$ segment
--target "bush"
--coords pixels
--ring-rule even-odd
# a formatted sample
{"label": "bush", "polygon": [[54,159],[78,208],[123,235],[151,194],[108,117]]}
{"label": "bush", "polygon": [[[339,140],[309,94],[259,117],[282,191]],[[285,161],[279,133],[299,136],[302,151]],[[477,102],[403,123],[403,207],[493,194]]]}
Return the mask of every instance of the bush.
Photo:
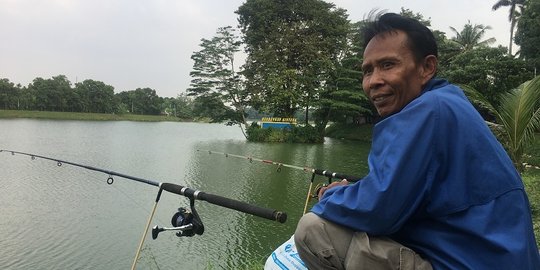
{"label": "bush", "polygon": [[255,121],[246,129],[247,137],[248,141],[257,142],[278,142],[301,143],[320,143],[324,142],[324,138],[320,136],[315,128],[309,125],[303,126],[294,126],[289,129],[280,129],[270,128],[264,129],[259,126]]}

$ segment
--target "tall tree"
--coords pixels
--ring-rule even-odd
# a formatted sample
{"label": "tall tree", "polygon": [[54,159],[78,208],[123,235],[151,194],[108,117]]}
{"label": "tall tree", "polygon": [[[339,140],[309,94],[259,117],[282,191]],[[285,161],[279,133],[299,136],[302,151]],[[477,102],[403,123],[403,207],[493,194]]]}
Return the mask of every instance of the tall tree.
{"label": "tall tree", "polygon": [[525,4],[526,0],[499,0],[494,4],[492,8],[493,11],[497,10],[502,7],[509,7],[510,9],[508,18],[510,22],[510,33],[509,50],[509,54],[512,55],[512,46],[514,41],[513,39],[514,33],[514,29]]}
{"label": "tall tree", "polygon": [[518,86],[532,77],[531,67],[521,59],[517,59],[506,54],[506,48],[501,46],[496,48],[490,47],[483,47],[463,52],[453,58],[450,64],[443,69],[439,75],[455,83],[463,85],[467,85],[479,91],[488,98],[491,103],[497,105],[499,102],[498,98],[505,92]]}
{"label": "tall tree", "polygon": [[51,79],[35,78],[28,88],[32,89],[35,94],[35,100],[38,110],[61,111],[65,111],[69,110],[74,111],[69,107],[70,103],[67,101],[75,98],[74,93],[71,88],[71,84],[65,75],[58,75]]}
{"label": "tall tree", "polygon": [[528,1],[527,2],[518,22],[518,26],[515,37],[516,44],[520,45],[520,57],[525,59],[533,64],[538,69],[540,69],[540,1]]}
{"label": "tall tree", "polygon": [[5,79],[0,79],[0,108],[2,108],[6,110],[9,109],[17,109],[19,108],[18,104],[19,96],[18,86],[17,88],[14,83],[10,82],[9,79],[3,78]]}
{"label": "tall tree", "polygon": [[157,115],[161,113],[162,98],[157,95],[155,90],[148,88],[137,88],[136,90],[124,91],[116,95],[119,101],[120,107],[125,108],[132,114]]}
{"label": "tall tree", "polygon": [[461,51],[468,51],[478,47],[485,47],[496,42],[495,38],[490,38],[482,40],[487,30],[493,29],[489,26],[485,26],[481,24],[477,24],[473,25],[469,22],[464,25],[463,29],[459,31],[452,27],[449,28],[455,33],[455,37],[450,38],[452,41],[459,45]]}
{"label": "tall tree", "polygon": [[114,87],[106,84],[102,82],[88,79],[81,82],[75,84],[75,91],[80,95],[81,101],[82,111],[86,112],[101,113],[113,113],[116,106],[114,100]]}
{"label": "tall tree", "polygon": [[256,93],[258,99],[254,99],[253,105],[258,109],[272,113],[276,116],[292,117],[299,108],[305,108],[306,112],[310,107],[315,106],[336,64],[341,52],[346,46],[346,40],[349,24],[345,10],[337,8],[333,4],[318,0],[248,0],[235,12],[239,14],[239,22],[244,35],[245,49],[248,55],[245,66],[245,74],[247,78],[247,88],[252,93]]}
{"label": "tall tree", "polygon": [[171,116],[187,119],[193,117],[193,103],[192,99],[186,93],[178,94],[176,98],[164,98],[164,101],[162,105],[162,110],[166,113]]}
{"label": "tall tree", "polygon": [[[190,96],[195,96],[197,101],[205,101],[208,105],[212,104],[220,108],[209,115],[208,116],[214,121],[218,121],[229,120],[229,123],[238,124],[245,136],[245,128],[247,128],[247,122],[245,116],[245,110],[249,97],[245,90],[242,78],[235,65],[235,57],[237,52],[239,52],[240,42],[239,37],[235,34],[235,29],[230,26],[218,28],[215,36],[211,39],[202,39],[200,44],[201,50],[192,54],[191,59],[194,61],[193,70],[190,74],[193,79],[187,91]],[[205,114],[208,110],[196,110]],[[226,104],[230,104],[233,108],[229,108]],[[202,105],[205,103],[196,103]]]}
{"label": "tall tree", "polygon": [[360,68],[363,51],[363,43],[360,29],[364,26],[364,21],[351,24],[347,40],[347,47],[343,50],[342,55],[336,65],[334,70],[330,73],[330,78],[327,82],[327,86],[321,93],[314,119],[319,132],[322,133],[329,121],[338,122],[343,124],[357,122],[363,117],[368,117],[373,115],[372,107],[362,88],[362,75]]}

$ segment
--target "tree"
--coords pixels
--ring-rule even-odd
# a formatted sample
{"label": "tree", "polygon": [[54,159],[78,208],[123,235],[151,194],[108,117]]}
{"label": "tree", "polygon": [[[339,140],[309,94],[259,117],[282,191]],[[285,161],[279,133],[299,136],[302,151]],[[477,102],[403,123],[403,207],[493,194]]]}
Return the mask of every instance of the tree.
{"label": "tree", "polygon": [[496,48],[488,47],[484,47],[466,51],[454,57],[449,65],[447,65],[443,71],[439,75],[457,84],[467,85],[479,91],[488,98],[491,103],[496,105],[499,101],[498,98],[505,92],[518,86],[533,76],[530,66],[524,61],[520,59],[516,59],[506,54],[506,49],[500,46]]}
{"label": "tree", "polygon": [[75,90],[81,99],[81,111],[85,112],[102,113],[114,113],[116,105],[114,101],[114,87],[106,84],[102,82],[87,79],[80,83],[76,83]]}
{"label": "tree", "polygon": [[185,119],[193,117],[193,102],[191,98],[185,93],[181,93],[175,98],[164,98],[162,106],[162,110],[168,115]]}
{"label": "tree", "polygon": [[478,47],[486,47],[496,41],[495,38],[490,38],[483,40],[482,39],[486,32],[492,28],[489,26],[485,26],[481,24],[477,24],[473,25],[469,21],[463,28],[460,32],[453,27],[449,28],[454,32],[456,36],[451,38],[452,41],[459,45],[461,51],[468,51]]}
{"label": "tree", "polygon": [[351,24],[347,40],[347,47],[343,50],[342,55],[338,60],[334,70],[330,73],[330,77],[327,83],[327,87],[321,92],[318,104],[317,109],[314,113],[315,122],[319,133],[323,134],[325,128],[329,121],[337,122],[345,124],[348,123],[357,122],[361,116],[368,117],[373,115],[372,106],[362,88],[362,75],[360,67],[362,61],[363,47],[363,42],[360,29],[365,25],[363,21]]}
{"label": "tree", "polygon": [[136,90],[124,91],[116,95],[119,101],[117,108],[127,108],[128,111],[133,114],[154,115],[159,115],[161,112],[162,97],[157,96],[156,91],[150,88],[137,88]]}
{"label": "tree", "polygon": [[471,100],[483,108],[487,109],[496,116],[496,120],[498,127],[499,138],[519,171],[523,170],[522,158],[524,149],[533,142],[535,131],[540,128],[540,76],[536,76],[533,80],[525,82],[518,87],[509,92],[504,93],[501,95],[499,104],[494,104],[481,93],[473,88],[467,87],[464,88]]}
{"label": "tree", "polygon": [[138,88],[132,91],[132,96],[133,102],[136,106],[133,113],[136,113],[148,115],[159,115],[161,112],[161,98],[157,95],[155,90],[150,88]]}
{"label": "tree", "polygon": [[39,77],[33,80],[33,82],[28,87],[35,95],[35,100],[36,108],[40,110],[57,111],[66,111],[68,110],[73,111],[69,104],[68,100],[72,100],[76,98],[72,89],[71,88],[71,84],[65,75],[59,75],[47,80]]}
{"label": "tree", "polygon": [[509,54],[512,55],[512,50],[514,30],[515,27],[519,17],[521,13],[520,11],[522,11],[526,0],[499,0],[493,5],[492,10],[494,11],[502,7],[510,7],[508,20],[509,19],[511,25],[510,28]]}
{"label": "tree", "polygon": [[[202,38],[200,44],[201,50],[192,54],[191,58],[194,61],[193,70],[190,74],[193,78],[188,89],[188,95],[196,97],[196,101],[205,101],[219,109],[211,113],[205,109],[196,110],[200,113],[208,113],[207,116],[216,122],[227,120],[231,123],[238,124],[246,137],[245,128],[247,128],[247,122],[245,118],[245,110],[249,97],[244,87],[241,75],[237,71],[235,65],[235,55],[239,50],[240,42],[232,26],[218,28],[215,36],[211,40]],[[233,109],[227,109],[227,104],[231,105]],[[196,103],[202,106],[205,103]],[[223,113],[218,115],[217,111]]]}
{"label": "tree", "polygon": [[253,95],[252,104],[256,109],[272,113],[276,116],[292,117],[297,109],[302,108],[308,111],[310,107],[315,106],[328,81],[342,51],[346,46],[349,24],[345,10],[337,8],[333,4],[318,0],[247,0],[236,12],[239,16],[239,22],[244,35],[245,49],[248,55],[246,61],[244,73],[247,79],[246,87]]}
{"label": "tree", "polygon": [[0,108],[3,108],[4,110],[13,109],[18,109],[19,107],[19,88],[14,85],[14,83],[10,82],[9,79],[3,78],[5,79],[0,79]]}
{"label": "tree", "polygon": [[520,46],[520,57],[532,63],[536,68],[540,68],[540,1],[527,1],[527,2],[518,22],[517,29],[515,36],[515,43]]}

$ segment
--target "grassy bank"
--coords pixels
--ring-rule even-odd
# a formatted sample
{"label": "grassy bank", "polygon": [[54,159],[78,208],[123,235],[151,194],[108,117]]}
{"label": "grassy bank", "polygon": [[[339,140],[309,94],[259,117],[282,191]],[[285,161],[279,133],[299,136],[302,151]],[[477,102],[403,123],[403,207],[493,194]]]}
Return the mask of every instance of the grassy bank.
{"label": "grassy bank", "polygon": [[528,195],[531,206],[532,217],[533,219],[533,224],[536,237],[537,244],[540,248],[540,170],[536,169],[528,169],[522,176],[526,191]]}
{"label": "grassy bank", "polygon": [[529,197],[533,219],[533,223],[537,242],[537,245],[540,246],[540,169],[536,169],[540,166],[540,134],[537,133],[534,141],[532,145],[527,148],[524,160],[527,164],[530,164],[530,166],[526,166],[525,172],[522,174],[525,187],[527,193]]}
{"label": "grassy bank", "polygon": [[18,118],[41,119],[71,120],[100,121],[144,121],[148,122],[163,121],[171,121],[175,122],[186,121],[190,121],[172,116],[158,115],[154,115],[118,114],[87,113],[65,112],[34,111],[12,110],[0,110],[0,118]]}

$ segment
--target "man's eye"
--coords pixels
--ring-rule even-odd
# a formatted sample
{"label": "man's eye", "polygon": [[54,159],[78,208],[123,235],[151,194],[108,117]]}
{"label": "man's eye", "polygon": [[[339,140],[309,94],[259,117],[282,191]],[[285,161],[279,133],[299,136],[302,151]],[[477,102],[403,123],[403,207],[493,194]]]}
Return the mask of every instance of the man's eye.
{"label": "man's eye", "polygon": [[384,69],[388,69],[394,66],[394,63],[390,62],[383,62],[381,65],[382,68]]}

